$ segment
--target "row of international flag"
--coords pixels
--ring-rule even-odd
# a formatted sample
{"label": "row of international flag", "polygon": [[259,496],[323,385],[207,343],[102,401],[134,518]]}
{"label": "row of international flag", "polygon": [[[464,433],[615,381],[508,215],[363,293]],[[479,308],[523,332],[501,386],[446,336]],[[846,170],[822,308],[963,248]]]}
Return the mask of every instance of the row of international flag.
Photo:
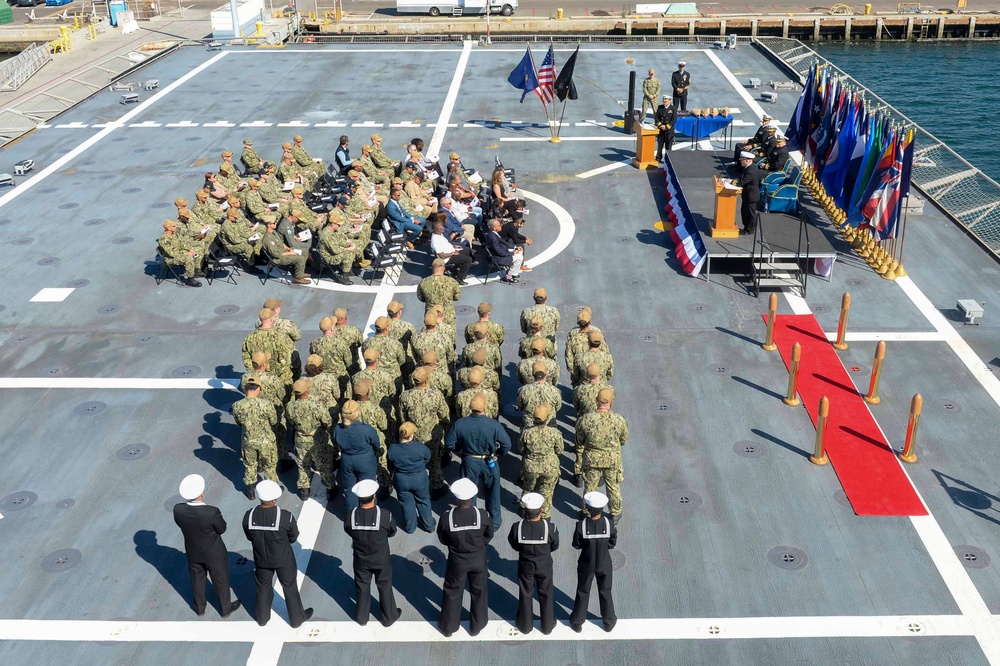
{"label": "row of international flag", "polygon": [[556,97],[561,101],[578,99],[577,89],[573,80],[573,75],[579,48],[570,56],[562,70],[557,77],[553,46],[550,45],[540,67],[536,72],[530,46],[519,63],[510,73],[508,80],[513,87],[522,90],[521,104],[527,94],[533,92],[537,95],[543,104],[551,104]]}
{"label": "row of international flag", "polygon": [[829,195],[847,215],[848,222],[856,228],[867,227],[877,240],[894,238],[899,228],[903,202],[909,192],[914,151],[914,130],[895,126],[887,112],[870,109],[861,95],[819,64],[811,68],[786,133],[790,148],[802,151],[804,161],[812,167]]}

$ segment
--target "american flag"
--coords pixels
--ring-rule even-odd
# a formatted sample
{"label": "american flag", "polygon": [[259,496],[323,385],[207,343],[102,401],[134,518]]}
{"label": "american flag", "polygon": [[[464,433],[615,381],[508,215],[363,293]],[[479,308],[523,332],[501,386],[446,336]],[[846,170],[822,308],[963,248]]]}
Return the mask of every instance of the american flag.
{"label": "american flag", "polygon": [[537,73],[538,87],[534,90],[543,103],[547,104],[553,102],[553,85],[556,78],[556,74],[554,64],[554,57],[553,48],[551,44]]}

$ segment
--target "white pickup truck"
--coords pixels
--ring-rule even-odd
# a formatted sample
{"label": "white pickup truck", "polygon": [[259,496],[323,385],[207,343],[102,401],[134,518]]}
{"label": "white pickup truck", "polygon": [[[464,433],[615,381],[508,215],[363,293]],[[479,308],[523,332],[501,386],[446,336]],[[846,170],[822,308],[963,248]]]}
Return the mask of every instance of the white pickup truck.
{"label": "white pickup truck", "polygon": [[449,15],[453,16],[472,15],[499,14],[503,16],[511,16],[518,7],[518,0],[397,0],[396,12],[400,14],[426,14],[432,16]]}

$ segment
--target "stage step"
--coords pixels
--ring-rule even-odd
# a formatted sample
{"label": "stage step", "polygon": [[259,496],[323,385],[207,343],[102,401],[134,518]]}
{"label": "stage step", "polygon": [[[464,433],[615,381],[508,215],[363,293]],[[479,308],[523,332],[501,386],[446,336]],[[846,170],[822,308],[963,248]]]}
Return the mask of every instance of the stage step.
{"label": "stage step", "polygon": [[799,279],[791,277],[763,277],[758,280],[757,283],[760,289],[770,288],[781,289],[787,287],[801,287],[803,282]]}
{"label": "stage step", "polygon": [[768,262],[754,263],[753,265],[756,271],[779,271],[791,273],[800,273],[802,269],[797,262],[786,262],[774,261],[772,262]]}

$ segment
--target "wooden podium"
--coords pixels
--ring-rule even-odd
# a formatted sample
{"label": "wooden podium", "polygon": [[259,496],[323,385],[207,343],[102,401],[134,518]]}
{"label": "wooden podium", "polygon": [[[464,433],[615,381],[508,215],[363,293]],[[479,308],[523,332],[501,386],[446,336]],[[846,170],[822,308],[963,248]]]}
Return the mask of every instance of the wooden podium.
{"label": "wooden podium", "polygon": [[636,155],[632,162],[633,166],[639,169],[645,169],[651,166],[659,168],[660,164],[656,157],[656,142],[658,131],[654,128],[646,128],[638,121],[634,121],[634,129],[636,137],[635,151]]}
{"label": "wooden podium", "polygon": [[737,195],[742,194],[742,189],[726,187],[724,181],[717,176],[713,176],[715,188],[715,205],[714,218],[711,223],[710,234],[711,238],[737,238],[740,230],[735,225]]}

